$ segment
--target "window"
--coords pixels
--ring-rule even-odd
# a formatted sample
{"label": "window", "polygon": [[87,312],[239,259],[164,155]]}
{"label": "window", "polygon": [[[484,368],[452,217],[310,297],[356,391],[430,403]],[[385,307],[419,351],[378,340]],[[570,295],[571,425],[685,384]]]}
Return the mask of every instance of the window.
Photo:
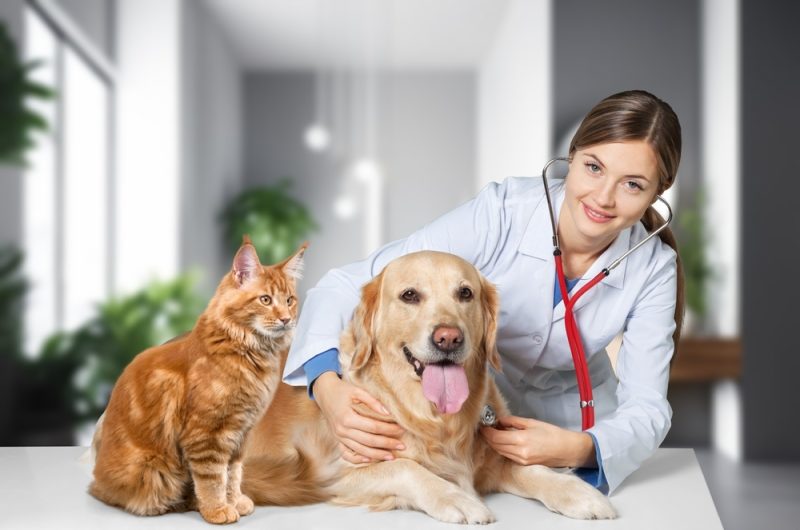
{"label": "window", "polygon": [[42,62],[32,73],[36,80],[54,88],[57,97],[49,101],[30,101],[32,105],[49,121],[50,129],[36,138],[36,146],[28,156],[30,164],[24,175],[24,243],[26,275],[30,283],[25,319],[25,350],[29,355],[38,353],[45,339],[55,331],[74,329],[92,316],[95,306],[110,293],[111,219],[109,205],[112,177],[110,170],[112,79],[90,58],[97,55],[96,49],[87,54],[85,39],[70,38],[75,26],[63,27],[59,25],[60,13],[50,16],[36,8],[25,6],[25,54],[27,59]]}

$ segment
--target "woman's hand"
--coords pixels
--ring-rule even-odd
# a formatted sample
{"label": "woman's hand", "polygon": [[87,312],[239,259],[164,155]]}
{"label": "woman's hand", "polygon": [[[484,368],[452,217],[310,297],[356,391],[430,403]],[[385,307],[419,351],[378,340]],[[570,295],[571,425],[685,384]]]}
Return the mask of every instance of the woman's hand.
{"label": "woman's hand", "polygon": [[502,429],[482,427],[481,433],[492,448],[500,454],[521,465],[541,464],[551,467],[591,467],[597,465],[593,441],[588,433],[571,431],[542,421],[514,416],[499,418],[498,422]]}
{"label": "woman's hand", "polygon": [[313,390],[314,398],[338,439],[343,458],[349,462],[356,464],[395,459],[392,450],[401,450],[406,449],[399,439],[405,431],[397,424],[368,418],[359,414],[354,406],[358,403],[362,403],[384,417],[389,414],[382,404],[365,391],[341,379],[333,372],[325,372],[315,380]]}

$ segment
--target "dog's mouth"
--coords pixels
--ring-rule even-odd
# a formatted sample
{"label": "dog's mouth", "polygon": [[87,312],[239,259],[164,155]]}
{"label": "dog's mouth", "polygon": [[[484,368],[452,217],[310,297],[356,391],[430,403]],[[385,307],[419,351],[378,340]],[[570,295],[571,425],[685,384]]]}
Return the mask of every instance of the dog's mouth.
{"label": "dog's mouth", "polygon": [[433,403],[441,414],[451,414],[459,411],[469,395],[469,387],[464,366],[448,360],[425,364],[414,356],[408,347],[404,346],[403,351],[407,360],[422,381],[423,393],[427,399]]}

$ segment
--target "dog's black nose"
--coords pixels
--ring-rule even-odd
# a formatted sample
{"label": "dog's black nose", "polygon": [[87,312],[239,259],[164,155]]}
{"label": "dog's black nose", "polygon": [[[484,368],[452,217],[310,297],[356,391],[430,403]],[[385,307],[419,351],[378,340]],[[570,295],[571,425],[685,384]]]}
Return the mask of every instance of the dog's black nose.
{"label": "dog's black nose", "polygon": [[445,352],[451,352],[460,347],[463,342],[463,333],[459,328],[455,327],[442,325],[435,328],[432,335],[432,339],[435,346],[438,350]]}

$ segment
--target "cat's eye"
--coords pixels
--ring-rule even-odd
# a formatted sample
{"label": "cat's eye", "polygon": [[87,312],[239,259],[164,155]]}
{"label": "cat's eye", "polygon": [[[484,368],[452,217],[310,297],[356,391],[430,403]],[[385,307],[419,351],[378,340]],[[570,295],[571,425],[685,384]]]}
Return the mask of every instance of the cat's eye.
{"label": "cat's eye", "polygon": [[290,296],[287,300],[287,304],[288,306],[292,306],[295,302],[295,298],[294,296]]}
{"label": "cat's eye", "polygon": [[260,302],[264,304],[265,305],[270,305],[272,302],[272,298],[268,295],[261,295],[259,298]]}
{"label": "cat's eye", "polygon": [[416,290],[412,289],[407,289],[401,293],[401,299],[407,303],[419,303],[420,299],[419,294]]}

